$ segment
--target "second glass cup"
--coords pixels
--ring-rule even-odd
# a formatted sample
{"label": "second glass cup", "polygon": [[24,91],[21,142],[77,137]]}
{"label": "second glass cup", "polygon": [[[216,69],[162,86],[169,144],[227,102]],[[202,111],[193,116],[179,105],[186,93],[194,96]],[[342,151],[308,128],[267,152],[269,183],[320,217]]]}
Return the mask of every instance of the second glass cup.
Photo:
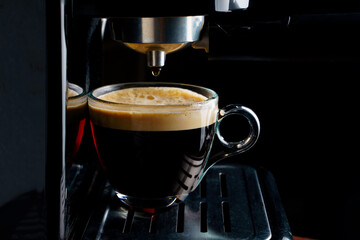
{"label": "second glass cup", "polygon": [[77,85],[72,83],[68,83],[68,87],[67,94],[68,94],[66,118],[66,167],[70,168],[79,149],[83,136],[86,118],[87,112],[87,95],[84,89]]}

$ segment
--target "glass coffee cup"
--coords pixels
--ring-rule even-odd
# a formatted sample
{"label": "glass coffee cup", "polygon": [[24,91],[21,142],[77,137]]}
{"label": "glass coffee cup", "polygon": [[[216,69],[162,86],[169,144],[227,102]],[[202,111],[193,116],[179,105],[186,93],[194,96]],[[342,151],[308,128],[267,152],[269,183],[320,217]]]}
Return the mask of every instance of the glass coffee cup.
{"label": "glass coffee cup", "polygon": [[84,131],[85,124],[87,112],[87,95],[85,90],[79,86],[72,83],[68,83],[68,89],[67,93],[68,99],[67,98],[66,119],[66,166],[67,168],[71,167],[74,159],[80,147]]}
{"label": "glass coffee cup", "polygon": [[[260,124],[256,115],[252,110],[240,105],[231,105],[219,110],[218,105],[218,95],[212,90],[204,87],[175,83],[134,82],[110,85],[101,87],[89,93],[88,102],[91,128],[96,149],[100,163],[111,184],[120,200],[130,206],[141,208],[160,208],[170,206],[178,199],[184,199],[189,193],[195,189],[208,169],[217,162],[227,157],[235,155],[250,149],[257,141],[260,130]],[[219,126],[224,118],[234,114],[242,115],[247,119],[250,126],[250,133],[246,139],[235,142],[227,142],[220,132]],[[210,157],[210,153],[215,135],[217,135],[225,150]]]}

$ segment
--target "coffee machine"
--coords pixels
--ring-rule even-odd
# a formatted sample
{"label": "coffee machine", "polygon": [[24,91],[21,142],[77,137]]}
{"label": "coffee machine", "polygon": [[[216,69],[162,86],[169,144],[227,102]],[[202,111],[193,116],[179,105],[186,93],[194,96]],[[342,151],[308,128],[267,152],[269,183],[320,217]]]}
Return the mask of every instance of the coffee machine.
{"label": "coffee machine", "polygon": [[[236,239],[254,236],[260,239],[292,239],[292,234],[323,239],[355,239],[356,233],[359,193],[359,164],[355,161],[357,104],[356,80],[360,55],[358,30],[360,26],[359,1],[270,1],[185,0],[177,2],[159,0],[155,1],[71,0],[28,2],[13,0],[0,3],[0,29],[3,34],[0,40],[0,120],[2,137],[0,141],[0,239],[87,239],[158,238],[199,239],[205,237],[216,239]],[[205,185],[185,202],[167,212],[147,218],[122,208],[113,198],[112,191],[97,165],[96,156],[86,124],[78,154],[70,166],[66,160],[67,82],[79,85],[87,92],[101,85],[130,81],[160,81],[183,82],[206,86],[216,90],[221,95],[220,104],[239,102],[249,106],[258,112],[263,129],[258,145],[239,159],[229,159],[224,168],[220,166],[210,173]]]}

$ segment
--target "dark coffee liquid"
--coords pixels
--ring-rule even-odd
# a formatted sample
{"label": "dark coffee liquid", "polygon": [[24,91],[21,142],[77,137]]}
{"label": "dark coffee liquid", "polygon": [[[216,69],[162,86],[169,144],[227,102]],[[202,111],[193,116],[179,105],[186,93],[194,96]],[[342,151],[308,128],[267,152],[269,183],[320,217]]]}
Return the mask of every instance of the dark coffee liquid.
{"label": "dark coffee liquid", "polygon": [[187,130],[167,131],[144,131],[122,130],[102,127],[91,123],[95,143],[101,164],[111,183],[115,190],[122,194],[128,195],[134,197],[144,197],[157,198],[177,195],[188,192],[192,190],[200,175],[203,166],[210,150],[215,129],[215,124],[199,128]]}
{"label": "dark coffee liquid", "polygon": [[79,119],[76,121],[67,121],[66,128],[66,166],[70,168],[76,155],[80,147],[84,131],[85,123],[86,119],[85,118],[85,113],[83,119]]}

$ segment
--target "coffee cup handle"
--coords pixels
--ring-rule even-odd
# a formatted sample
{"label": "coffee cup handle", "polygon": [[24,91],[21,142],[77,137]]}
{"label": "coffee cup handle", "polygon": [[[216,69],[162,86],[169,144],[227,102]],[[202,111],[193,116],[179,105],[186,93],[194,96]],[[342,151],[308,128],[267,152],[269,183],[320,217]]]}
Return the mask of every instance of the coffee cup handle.
{"label": "coffee cup handle", "polygon": [[[244,106],[237,104],[233,104],[225,107],[218,112],[218,118],[216,128],[216,134],[218,138],[222,144],[226,149],[214,155],[209,158],[204,171],[204,176],[208,170],[215,164],[221,160],[244,152],[248,150],[253,147],[253,145],[257,142],[260,132],[260,123],[258,118],[256,114],[250,109]],[[250,127],[249,135],[244,139],[239,141],[233,142],[226,141],[222,135],[220,131],[220,127],[222,120],[231,115],[240,115],[244,117],[248,120]]]}

